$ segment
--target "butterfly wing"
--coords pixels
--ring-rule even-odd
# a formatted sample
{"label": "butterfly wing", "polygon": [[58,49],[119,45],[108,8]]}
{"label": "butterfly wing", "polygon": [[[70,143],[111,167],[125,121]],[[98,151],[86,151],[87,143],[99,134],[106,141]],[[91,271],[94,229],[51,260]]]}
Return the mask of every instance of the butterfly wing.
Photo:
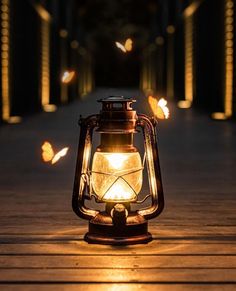
{"label": "butterfly wing", "polygon": [[153,113],[155,117],[159,119],[163,119],[168,118],[165,114],[164,109],[169,108],[166,107],[166,103],[168,102],[164,101],[166,102],[165,104],[160,100],[164,100],[165,99],[160,99],[158,102],[157,99],[151,96],[149,96],[148,99],[149,104]]}
{"label": "butterfly wing", "polygon": [[48,162],[52,160],[54,156],[54,152],[50,143],[46,141],[47,142],[44,142],[41,148],[42,150],[42,158],[44,162]]}
{"label": "butterfly wing", "polygon": [[168,119],[169,117],[169,108],[167,106],[167,101],[163,98],[161,98],[158,102],[158,108],[160,108],[162,112],[162,118],[160,117],[158,118],[164,119]]}
{"label": "butterfly wing", "polygon": [[126,52],[126,48],[123,46],[125,45],[123,45],[119,42],[115,42],[115,43],[117,47],[118,48],[124,52],[125,54]]}
{"label": "butterfly wing", "polygon": [[161,107],[157,107],[156,114],[155,113],[156,117],[156,118],[161,119],[165,119],[165,116],[162,108]]}
{"label": "butterfly wing", "polygon": [[132,49],[132,41],[129,37],[125,42],[124,49],[125,47],[126,51],[131,51]]}
{"label": "butterfly wing", "polygon": [[148,102],[152,111],[155,116],[156,116],[156,112],[158,107],[158,104],[157,99],[151,96],[148,97]]}
{"label": "butterfly wing", "polygon": [[66,147],[64,148],[60,151],[57,153],[56,153],[51,162],[53,164],[54,164],[62,157],[66,155],[69,148],[70,147]]}
{"label": "butterfly wing", "polygon": [[62,77],[62,82],[66,84],[70,83],[74,77],[75,75],[75,71],[72,71],[68,72],[70,71],[65,71]]}

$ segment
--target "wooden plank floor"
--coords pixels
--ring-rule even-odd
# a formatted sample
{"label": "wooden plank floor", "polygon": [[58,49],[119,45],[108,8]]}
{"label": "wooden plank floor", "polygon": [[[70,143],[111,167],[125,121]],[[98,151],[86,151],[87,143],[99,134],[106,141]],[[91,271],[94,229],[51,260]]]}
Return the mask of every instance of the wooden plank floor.
{"label": "wooden plank floor", "polygon": [[[71,209],[71,199],[78,135],[77,121],[79,114],[87,115],[98,112],[100,105],[96,103],[96,99],[112,94],[124,94],[130,96],[138,95],[138,111],[147,111],[147,105],[144,97],[134,90],[123,90],[101,89],[88,96],[83,102],[76,102],[51,114],[43,113],[27,118],[21,124],[0,127],[0,206],[0,290],[93,290],[99,286],[99,290],[236,290],[236,131],[236,123],[211,121],[205,114],[190,111],[181,111],[171,106],[171,119],[160,123],[158,128],[161,164],[166,204],[163,214],[157,219],[150,221],[150,227],[154,240],[147,245],[120,247],[89,245],[82,240],[88,224],[75,216]],[[49,140],[58,150],[65,146],[70,146],[68,156],[53,166],[42,163],[40,147],[44,140]]]}

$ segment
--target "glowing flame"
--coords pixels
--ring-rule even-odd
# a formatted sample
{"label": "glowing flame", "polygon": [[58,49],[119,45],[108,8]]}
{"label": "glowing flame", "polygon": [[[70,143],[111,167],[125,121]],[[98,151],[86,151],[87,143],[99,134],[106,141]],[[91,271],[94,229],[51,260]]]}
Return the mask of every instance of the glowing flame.
{"label": "glowing flame", "polygon": [[108,160],[111,166],[115,169],[122,169],[123,164],[126,159],[127,159],[126,155],[124,155],[121,153],[114,153],[111,155],[107,155],[106,157]]}
{"label": "glowing flame", "polygon": [[110,201],[122,200],[127,201],[135,199],[135,194],[127,184],[126,182],[120,179],[113,185],[112,186],[103,197],[104,200],[112,200]]}
{"label": "glowing flame", "polygon": [[62,83],[63,83],[67,84],[71,82],[75,75],[75,71],[65,71],[63,74],[61,79]]}
{"label": "glowing flame", "polygon": [[132,49],[133,42],[132,39],[128,38],[125,42],[124,44],[123,44],[119,42],[115,42],[115,43],[117,47],[118,48],[125,53],[128,52],[130,52]]}
{"label": "glowing flame", "polygon": [[159,101],[155,98],[151,96],[149,96],[148,99],[149,104],[156,118],[161,119],[168,119],[169,117],[169,108],[167,106],[167,101],[163,98],[162,97]]}
{"label": "glowing flame", "polygon": [[51,162],[51,164],[55,164],[60,158],[65,156],[66,155],[69,148],[70,147],[66,147],[61,150],[55,154],[51,144],[49,142],[45,141],[42,146],[41,148],[42,150],[42,158],[44,162]]}

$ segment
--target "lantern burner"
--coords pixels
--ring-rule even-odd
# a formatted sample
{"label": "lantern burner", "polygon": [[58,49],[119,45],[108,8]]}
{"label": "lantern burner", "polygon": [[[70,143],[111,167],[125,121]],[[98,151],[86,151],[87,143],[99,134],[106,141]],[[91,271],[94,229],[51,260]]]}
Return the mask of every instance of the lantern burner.
{"label": "lantern burner", "polygon": [[[103,212],[98,214],[95,218],[89,221],[89,231],[85,236],[85,240],[89,243],[107,244],[114,245],[124,245],[142,243],[147,243],[152,240],[152,236],[148,231],[148,224],[146,220],[140,215],[135,212],[130,212],[130,207],[128,204],[128,210],[125,205],[120,203],[114,205],[110,212]],[[106,207],[108,211],[109,211],[112,206],[108,204]]]}

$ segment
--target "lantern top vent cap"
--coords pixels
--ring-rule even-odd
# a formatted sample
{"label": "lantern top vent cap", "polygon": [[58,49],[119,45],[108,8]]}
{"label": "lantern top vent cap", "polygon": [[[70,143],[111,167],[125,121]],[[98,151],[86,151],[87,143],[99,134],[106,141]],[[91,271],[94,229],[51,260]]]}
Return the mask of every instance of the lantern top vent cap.
{"label": "lantern top vent cap", "polygon": [[98,100],[98,102],[114,103],[118,103],[129,102],[131,103],[136,102],[136,99],[132,98],[130,98],[118,95],[114,95],[104,98]]}

